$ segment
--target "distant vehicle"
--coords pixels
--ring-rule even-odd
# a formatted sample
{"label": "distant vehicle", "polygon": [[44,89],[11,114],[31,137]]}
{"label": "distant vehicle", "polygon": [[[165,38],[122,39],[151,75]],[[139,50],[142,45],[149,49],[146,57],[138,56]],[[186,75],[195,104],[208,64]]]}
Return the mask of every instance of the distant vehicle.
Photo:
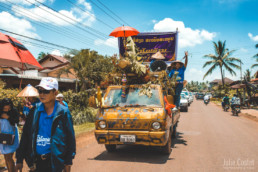
{"label": "distant vehicle", "polygon": [[180,109],[182,110],[186,110],[184,111],[188,112],[188,103],[189,105],[188,99],[187,99],[185,94],[184,93],[180,93],[182,94],[179,96],[181,96],[180,101]]}
{"label": "distant vehicle", "polygon": [[192,103],[190,99],[190,96],[188,91],[182,91],[183,94],[185,94],[185,97],[188,101],[188,105],[189,107],[191,103]]}
{"label": "distant vehicle", "polygon": [[212,98],[212,94],[211,93],[207,93],[205,94],[209,96],[209,98]]}
{"label": "distant vehicle", "polygon": [[190,102],[192,103],[194,99],[194,96],[192,92],[189,92],[190,98]]}
{"label": "distant vehicle", "polygon": [[203,100],[204,96],[204,94],[202,93],[197,93],[197,95],[196,99],[198,100],[199,99]]}

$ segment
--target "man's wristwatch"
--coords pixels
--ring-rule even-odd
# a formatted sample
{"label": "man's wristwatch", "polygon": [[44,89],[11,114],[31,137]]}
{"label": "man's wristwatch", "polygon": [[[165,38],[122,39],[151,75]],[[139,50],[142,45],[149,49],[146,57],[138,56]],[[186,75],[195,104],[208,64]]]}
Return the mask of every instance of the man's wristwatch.
{"label": "man's wristwatch", "polygon": [[36,170],[36,164],[34,162],[33,166],[32,166],[28,168],[32,171]]}

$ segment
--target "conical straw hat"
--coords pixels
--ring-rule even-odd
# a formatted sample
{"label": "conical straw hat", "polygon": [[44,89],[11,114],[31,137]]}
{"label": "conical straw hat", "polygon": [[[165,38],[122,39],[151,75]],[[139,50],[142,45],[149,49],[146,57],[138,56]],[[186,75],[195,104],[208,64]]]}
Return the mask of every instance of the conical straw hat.
{"label": "conical straw hat", "polygon": [[158,52],[153,55],[152,54],[152,59],[162,60],[166,58],[159,52],[161,51],[158,51]]}
{"label": "conical straw hat", "polygon": [[19,97],[38,97],[39,95],[37,89],[32,86],[29,84],[16,96]]}

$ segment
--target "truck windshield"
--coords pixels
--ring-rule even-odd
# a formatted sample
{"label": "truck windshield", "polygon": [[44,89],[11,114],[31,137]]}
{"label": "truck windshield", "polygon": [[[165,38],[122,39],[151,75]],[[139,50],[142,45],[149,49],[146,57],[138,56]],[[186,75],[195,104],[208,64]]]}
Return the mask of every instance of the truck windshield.
{"label": "truck windshield", "polygon": [[111,89],[108,94],[104,101],[104,106],[136,106],[134,105],[141,106],[155,106],[155,107],[159,106],[159,107],[161,106],[160,97],[157,89],[152,89],[152,95],[153,96],[149,97],[145,95],[139,95],[139,93],[141,89],[137,88],[130,88],[125,98],[121,97],[122,93],[122,89]]}

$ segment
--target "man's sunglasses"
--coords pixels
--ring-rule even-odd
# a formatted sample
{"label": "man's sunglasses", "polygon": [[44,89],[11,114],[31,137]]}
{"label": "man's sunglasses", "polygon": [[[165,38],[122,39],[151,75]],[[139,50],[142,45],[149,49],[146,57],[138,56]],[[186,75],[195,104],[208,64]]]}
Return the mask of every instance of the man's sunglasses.
{"label": "man's sunglasses", "polygon": [[41,94],[48,94],[53,90],[48,90],[38,89],[38,93]]}

